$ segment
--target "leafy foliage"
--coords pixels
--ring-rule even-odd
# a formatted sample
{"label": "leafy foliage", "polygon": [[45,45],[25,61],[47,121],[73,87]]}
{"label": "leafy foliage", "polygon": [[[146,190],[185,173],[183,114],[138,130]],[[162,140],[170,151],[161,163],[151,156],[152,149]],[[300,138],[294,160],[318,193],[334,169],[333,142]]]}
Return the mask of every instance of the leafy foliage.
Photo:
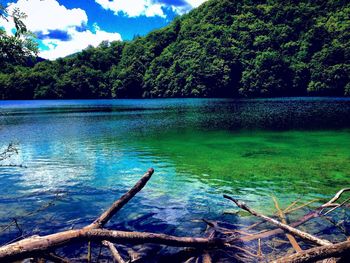
{"label": "leafy foliage", "polygon": [[345,0],[300,0],[296,1],[260,0],[211,0],[189,13],[175,20],[166,27],[129,42],[105,42],[96,48],[90,47],[81,52],[62,59],[42,62],[30,68],[16,66],[12,72],[0,74],[0,88],[3,99],[24,98],[122,98],[161,97],[228,97],[303,96],[308,95],[337,96],[350,95],[350,2]]}
{"label": "leafy foliage", "polygon": [[4,29],[0,28],[0,72],[9,72],[13,71],[13,66],[20,65],[24,65],[30,60],[34,60],[34,57],[37,55],[38,51],[37,43],[34,42],[34,35],[28,31],[23,21],[27,16],[17,8],[14,9],[10,15],[6,8],[0,4],[0,19],[9,20],[13,20],[16,29],[14,35],[8,35]]}

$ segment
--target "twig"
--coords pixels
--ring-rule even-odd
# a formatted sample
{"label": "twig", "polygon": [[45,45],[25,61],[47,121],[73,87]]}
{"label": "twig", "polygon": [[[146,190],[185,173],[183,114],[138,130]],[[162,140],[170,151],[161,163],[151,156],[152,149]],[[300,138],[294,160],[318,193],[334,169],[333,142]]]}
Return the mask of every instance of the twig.
{"label": "twig", "polygon": [[255,258],[259,258],[259,255],[257,255],[253,253],[248,250],[238,246],[231,244],[230,244],[226,246],[228,246],[228,247],[236,249],[241,251]]}
{"label": "twig", "polygon": [[294,208],[292,208],[288,210],[286,208],[287,212],[284,211],[285,214],[288,214],[301,209],[309,205],[318,201],[320,201],[320,199],[316,199],[312,200],[306,203]]}
{"label": "twig", "polygon": [[330,213],[339,208],[340,207],[341,207],[346,204],[346,203],[350,201],[350,198],[347,199],[337,206],[329,210],[325,213],[322,215],[325,216]]}
{"label": "twig", "polygon": [[91,263],[92,254],[91,253],[91,241],[89,241],[88,244],[87,260],[88,263]]}
{"label": "twig", "polygon": [[71,262],[67,259],[59,256],[53,253],[45,253],[47,254],[43,254],[42,257],[55,263],[69,263]]}
{"label": "twig", "polygon": [[350,191],[350,188],[344,188],[342,189],[336,193],[334,197],[329,201],[323,205],[322,206],[322,207],[326,207],[335,203],[341,196],[344,192]]}
{"label": "twig", "polygon": [[207,225],[211,227],[215,230],[224,234],[238,234],[250,236],[254,234],[252,234],[241,230],[234,229],[230,229],[223,227],[219,226],[217,222],[213,221],[205,220],[207,219],[202,219]]}
{"label": "twig", "polygon": [[45,210],[54,205],[56,204],[54,203],[62,198],[63,197],[59,195],[60,193],[61,192],[56,193],[56,194],[54,199],[43,205],[37,209],[17,218],[13,218],[12,222],[7,225],[3,226],[0,230],[0,233],[3,232],[8,229],[12,226],[14,226],[18,227],[18,220],[34,215]]}
{"label": "twig", "polygon": [[300,196],[299,198],[292,202],[287,208],[282,211],[285,213],[286,213],[300,201]]}
{"label": "twig", "polygon": [[262,239],[258,239],[258,251],[257,255],[260,257],[262,257],[261,241],[261,240]]}

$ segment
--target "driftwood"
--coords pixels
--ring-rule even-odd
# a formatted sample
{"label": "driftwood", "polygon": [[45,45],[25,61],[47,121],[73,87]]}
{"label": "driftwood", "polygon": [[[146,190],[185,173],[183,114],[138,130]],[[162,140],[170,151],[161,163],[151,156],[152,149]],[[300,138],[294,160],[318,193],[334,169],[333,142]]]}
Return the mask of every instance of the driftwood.
{"label": "driftwood", "polygon": [[137,244],[152,243],[178,247],[196,247],[205,248],[219,246],[223,246],[225,242],[220,239],[206,238],[178,237],[161,234],[142,232],[112,231],[113,230],[96,229],[105,225],[112,216],[118,211],[134,196],[143,188],[151,177],[154,171],[153,169],[149,169],[147,173],[136,183],[134,187],[125,194],[119,199],[106,211],[98,218],[93,223],[82,229],[72,230],[57,233],[45,236],[36,236],[24,239],[20,241],[4,246],[0,247],[0,262],[8,262],[12,260],[21,259],[35,255],[39,255],[48,251],[67,244],[81,240],[93,241],[97,241],[101,242],[106,240],[111,242]]}
{"label": "driftwood", "polygon": [[244,203],[231,197],[227,195],[224,195],[224,198],[228,199],[234,202],[240,208],[245,210],[251,214],[260,218],[275,225],[280,228],[289,232],[301,238],[322,246],[323,245],[328,245],[332,244],[332,243],[326,240],[318,238],[310,234],[300,230],[278,221],[278,220],[274,219],[259,213],[249,207]]}
{"label": "driftwood", "polygon": [[315,262],[319,260],[322,260],[333,257],[350,257],[350,241],[346,241],[340,243],[329,245],[312,248],[292,255],[288,255],[276,260],[272,263],[300,263]]}
{"label": "driftwood", "polygon": [[[301,218],[294,222],[289,224],[292,227],[297,227],[313,219],[321,216],[323,211],[328,208],[340,207],[338,203],[334,203],[339,200],[343,193],[350,191],[350,188],[344,188],[337,192],[332,199],[314,210],[308,213]],[[241,238],[242,241],[247,242],[259,239],[263,239],[268,238],[272,236],[284,233],[285,232],[281,229],[276,229],[272,230],[268,230],[258,234],[250,236],[245,236]],[[247,228],[247,229],[251,229],[256,226],[262,223],[263,222],[259,222]],[[291,211],[291,209],[287,208],[284,212],[286,213],[286,210]],[[300,207],[297,208],[301,208],[305,206],[305,204]],[[313,201],[306,203],[308,204],[312,202],[314,202],[314,199]]]}
{"label": "driftwood", "polygon": [[[278,228],[257,233],[249,233],[249,231],[262,223],[254,224],[244,229],[230,229],[221,226],[219,222],[204,220],[209,227],[206,237],[180,237],[163,234],[145,232],[110,230],[102,229],[115,214],[143,188],[152,177],[154,170],[150,168],[135,185],[125,194],[116,201],[94,221],[89,225],[80,229],[65,231],[45,236],[34,236],[0,247],[0,262],[8,262],[28,258],[46,259],[55,262],[69,262],[69,260],[59,257],[53,253],[56,248],[79,241],[89,242],[89,250],[88,261],[91,261],[91,242],[97,242],[107,247],[115,261],[119,263],[125,262],[113,243],[133,245],[143,245],[147,243],[169,246],[191,248],[191,250],[183,250],[176,254],[176,258],[182,258],[186,261],[191,262],[195,261],[208,263],[212,262],[211,252],[224,250],[234,258],[245,261],[249,260],[254,261],[264,259],[261,240],[271,236],[287,232],[287,236],[297,253],[280,258],[276,262],[310,262],[335,257],[341,257],[350,253],[350,241],[334,244],[327,240],[320,238],[295,228],[312,219],[332,212],[340,207],[345,206],[349,199],[339,204],[337,202],[344,192],[350,191],[350,188],[342,189],[329,201],[313,211],[308,213],[298,220],[288,225],[285,214],[303,208],[306,204],[296,207],[296,201],[283,211],[279,206],[276,199],[275,204],[279,217],[282,222],[257,212],[242,202],[226,195],[224,197],[232,201],[251,214],[278,227]],[[297,236],[320,246],[302,251],[294,236]],[[247,242],[257,240],[258,246],[257,251],[248,246],[240,247],[241,243]],[[127,247],[128,251],[132,249]]]}

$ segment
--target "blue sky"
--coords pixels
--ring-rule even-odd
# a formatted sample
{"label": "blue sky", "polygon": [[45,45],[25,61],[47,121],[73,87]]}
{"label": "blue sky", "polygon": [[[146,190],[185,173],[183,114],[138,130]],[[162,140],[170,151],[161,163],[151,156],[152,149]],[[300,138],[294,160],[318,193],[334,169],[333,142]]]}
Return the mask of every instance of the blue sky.
{"label": "blue sky", "polygon": [[[27,17],[24,21],[29,29],[37,35],[40,49],[40,56],[49,59],[55,59],[59,57],[63,57],[81,50],[85,48],[89,45],[97,46],[101,41],[106,40],[110,41],[117,40],[129,40],[138,35],[144,35],[153,30],[165,26],[177,16],[188,12],[207,0],[22,0],[0,1],[11,10],[16,7],[27,14]],[[12,22],[8,22],[2,19],[0,25],[9,33],[13,31],[14,26]]]}

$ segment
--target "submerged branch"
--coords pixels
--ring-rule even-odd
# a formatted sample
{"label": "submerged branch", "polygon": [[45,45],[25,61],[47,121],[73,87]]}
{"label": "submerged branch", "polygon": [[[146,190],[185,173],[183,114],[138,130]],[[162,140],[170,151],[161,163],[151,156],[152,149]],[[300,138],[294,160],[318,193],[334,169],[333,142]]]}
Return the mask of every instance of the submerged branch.
{"label": "submerged branch", "polygon": [[124,259],[122,257],[115,246],[111,242],[107,241],[103,241],[102,244],[107,247],[108,247],[113,257],[117,263],[125,263]]}
{"label": "submerged branch", "polygon": [[321,245],[328,245],[333,244],[327,240],[321,239],[303,231],[297,229],[293,227],[286,224],[282,223],[277,220],[264,215],[257,212],[249,207],[244,203],[231,197],[227,195],[224,195],[224,198],[228,199],[235,203],[237,206],[253,215],[273,224],[284,230],[289,232],[305,240],[307,240],[316,244]]}
{"label": "submerged branch", "polygon": [[[277,197],[273,197],[273,199],[274,203],[279,215],[279,217],[283,224],[287,224],[287,220],[285,214],[279,206],[279,204],[276,198]],[[287,233],[286,235],[291,244],[296,252],[298,252],[302,251],[301,247],[299,245],[293,235]]]}

